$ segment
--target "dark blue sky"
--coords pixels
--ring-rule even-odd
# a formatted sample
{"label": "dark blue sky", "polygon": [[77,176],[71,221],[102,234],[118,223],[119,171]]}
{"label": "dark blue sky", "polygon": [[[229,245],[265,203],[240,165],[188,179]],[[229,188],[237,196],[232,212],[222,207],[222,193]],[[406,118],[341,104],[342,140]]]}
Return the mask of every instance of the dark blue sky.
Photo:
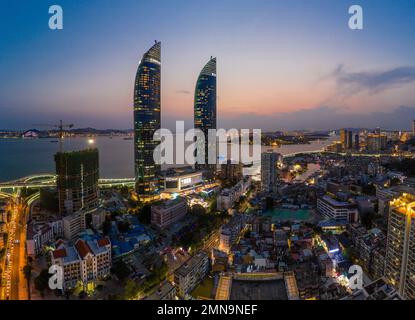
{"label": "dark blue sky", "polygon": [[[190,121],[193,116],[193,90],[198,73],[212,54],[218,58],[218,108],[219,124],[225,126],[260,127],[264,129],[323,128],[345,126],[361,121],[362,127],[368,122],[387,127],[409,128],[408,114],[415,114],[415,0],[374,0],[370,1],[320,0],[249,1],[243,0],[186,1],[182,0],[147,1],[133,0],[114,1],[102,0],[75,1],[61,0],[54,1],[2,0],[0,4],[0,128],[31,128],[35,123],[54,122],[61,118],[78,126],[132,128],[132,98],[134,77],[140,57],[156,39],[162,41],[162,121],[168,126],[176,119]],[[364,31],[352,31],[348,29],[348,7],[353,4],[360,4],[364,10]],[[53,4],[60,4],[64,11],[64,30],[54,32],[48,28],[48,7]]]}

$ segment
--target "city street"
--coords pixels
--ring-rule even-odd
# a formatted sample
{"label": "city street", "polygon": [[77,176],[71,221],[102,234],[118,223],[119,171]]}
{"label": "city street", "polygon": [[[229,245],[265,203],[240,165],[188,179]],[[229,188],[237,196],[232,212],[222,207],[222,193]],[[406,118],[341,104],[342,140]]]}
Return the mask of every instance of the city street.
{"label": "city street", "polygon": [[7,262],[4,268],[3,279],[2,278],[3,285],[1,295],[2,299],[19,300],[27,300],[28,298],[26,281],[23,272],[23,268],[26,263],[25,245],[26,239],[27,218],[28,208],[27,206],[22,206],[18,201],[14,200],[12,208],[12,220],[10,221],[9,236],[7,244],[6,257]]}

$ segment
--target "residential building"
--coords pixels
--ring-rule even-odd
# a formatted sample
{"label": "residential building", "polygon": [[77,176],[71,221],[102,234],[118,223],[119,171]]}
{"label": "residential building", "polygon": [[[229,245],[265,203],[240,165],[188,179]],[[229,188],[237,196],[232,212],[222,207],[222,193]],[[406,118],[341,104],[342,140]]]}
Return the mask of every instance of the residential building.
{"label": "residential building", "polygon": [[220,229],[220,236],[219,249],[227,253],[229,253],[232,245],[236,242],[243,231],[246,227],[246,215],[236,214],[230,220],[227,224],[223,225]]}
{"label": "residential building", "polygon": [[415,248],[415,194],[404,194],[400,197],[390,202],[390,210],[388,222],[388,228],[385,267],[385,277],[390,284],[395,287],[400,295],[406,299],[415,299],[415,258],[414,254]]}
{"label": "residential building", "polygon": [[174,272],[174,283],[179,297],[184,298],[195,288],[206,275],[208,271],[209,267],[209,259],[207,253],[200,251],[191,257],[181,266]]}
{"label": "residential building", "polygon": [[357,238],[355,246],[355,251],[359,258],[358,264],[362,267],[365,272],[366,272],[374,279],[381,278],[384,274],[384,263],[385,255],[386,239],[386,235],[380,230],[376,228],[373,228],[363,235]]}
{"label": "residential building", "polygon": [[51,252],[51,263],[59,266],[63,268],[63,274],[64,278],[63,285],[63,291],[74,288],[79,284],[84,291],[89,291],[94,289],[98,280],[103,279],[110,275],[111,264],[111,241],[107,238],[103,238],[93,241],[85,241],[80,239],[75,242],[74,246],[67,246],[61,245],[55,250]]}
{"label": "residential building", "polygon": [[162,203],[156,204],[151,206],[151,223],[163,229],[183,218],[187,213],[187,204],[185,200],[181,198],[176,198],[176,199],[164,201]]}
{"label": "residential building", "polygon": [[387,142],[387,136],[383,134],[368,134],[366,138],[366,147],[368,151],[372,151],[372,152],[384,150],[386,148]]}
{"label": "residential building", "polygon": [[161,283],[160,284],[159,286],[152,294],[145,298],[145,300],[175,300],[176,296],[176,289],[174,285],[169,282],[169,281],[166,280]]}
{"label": "residential building", "polygon": [[242,179],[243,170],[243,166],[242,163],[232,163],[232,160],[227,160],[227,162],[226,163],[221,165],[221,179],[227,183],[232,183],[230,184],[236,183]]}
{"label": "residential building", "polygon": [[86,229],[86,226],[85,211],[79,211],[72,214],[63,217],[62,221],[63,227],[63,235],[65,239],[70,240],[74,240],[79,234],[80,233]]}
{"label": "residential building", "polygon": [[251,185],[251,181],[250,177],[245,177],[235,185],[229,189],[225,188],[226,189],[221,190],[217,198],[217,210],[227,210],[231,209],[234,205],[236,201],[238,201],[243,194],[247,192],[247,191]]}
{"label": "residential building", "polygon": [[384,278],[380,278],[376,280],[365,286],[361,289],[354,292],[350,295],[343,298],[340,300],[403,300],[401,296],[397,292],[394,288],[387,283]]}
{"label": "residential building", "polygon": [[98,208],[98,209],[91,212],[91,224],[94,229],[97,230],[101,229],[102,226],[105,221],[107,213],[103,208]]}
{"label": "residential building", "polygon": [[261,158],[261,181],[262,191],[269,193],[274,193],[277,191],[278,175],[278,163],[280,162],[281,156],[279,153],[274,152],[270,150],[262,153]]}
{"label": "residential building", "polygon": [[43,247],[47,244],[53,242],[56,238],[63,235],[63,223],[60,219],[52,221],[44,222],[40,222],[32,221],[28,223],[27,230],[27,237],[26,241],[27,253],[30,256],[34,256],[40,253]]}

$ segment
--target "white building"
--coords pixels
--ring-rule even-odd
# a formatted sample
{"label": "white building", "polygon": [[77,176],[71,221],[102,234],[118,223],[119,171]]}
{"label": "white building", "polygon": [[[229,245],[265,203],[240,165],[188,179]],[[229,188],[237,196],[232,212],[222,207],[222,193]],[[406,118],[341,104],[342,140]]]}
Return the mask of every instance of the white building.
{"label": "white building", "polygon": [[63,224],[63,233],[64,237],[68,240],[72,240],[76,238],[79,234],[80,233],[86,229],[85,212],[81,211],[79,211],[72,214],[66,216],[62,218]]}
{"label": "white building", "polygon": [[239,237],[242,232],[247,226],[245,218],[247,216],[238,214],[239,215],[234,215],[231,219],[227,224],[222,226],[220,230],[220,235],[219,250],[229,253],[232,245],[235,244]]}
{"label": "white building", "polygon": [[66,247],[62,245],[57,249],[51,252],[51,263],[62,267],[64,279],[63,284],[63,291],[76,287],[79,283],[85,291],[92,289],[95,287],[97,280],[102,279],[110,275],[111,261],[111,244],[108,238],[101,238],[103,239],[92,241],[85,241],[81,239],[77,240],[74,246]]}
{"label": "white building", "polygon": [[63,232],[63,225],[62,220],[55,220],[57,221],[41,222],[43,223],[32,222],[28,224],[27,231],[27,243],[26,241],[27,249],[27,254],[30,256],[34,256],[40,253],[44,245],[54,241],[58,237],[62,236]]}
{"label": "white building", "polygon": [[230,189],[223,189],[219,194],[217,198],[217,210],[226,210],[230,209],[234,206],[235,202],[239,200],[242,195],[247,192],[251,184],[251,180],[250,177],[244,177],[243,179]]}
{"label": "white building", "polygon": [[334,220],[340,222],[340,221],[345,222],[353,223],[358,221],[358,209],[356,204],[351,203],[337,200],[327,195],[317,198],[317,211],[325,217],[325,218]]}
{"label": "white building", "polygon": [[100,229],[105,221],[107,212],[103,209],[102,208],[98,208],[98,209],[92,212],[91,215],[92,222],[91,223],[93,228],[97,230]]}

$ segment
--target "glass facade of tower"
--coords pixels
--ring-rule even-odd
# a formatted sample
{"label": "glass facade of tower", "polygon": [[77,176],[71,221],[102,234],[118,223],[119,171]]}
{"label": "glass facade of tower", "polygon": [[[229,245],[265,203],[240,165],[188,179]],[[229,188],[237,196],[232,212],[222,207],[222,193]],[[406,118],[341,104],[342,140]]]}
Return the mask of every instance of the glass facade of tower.
{"label": "glass facade of tower", "polygon": [[160,103],[161,89],[161,42],[156,42],[144,55],[139,64],[135,80],[134,99],[134,134],[135,168],[136,190],[139,195],[150,195],[156,193],[160,171],[160,166],[155,163],[153,156],[153,151],[160,142],[153,139],[155,131],[160,129],[160,113],[161,107]]}
{"label": "glass facade of tower", "polygon": [[205,139],[205,164],[197,164],[196,167],[203,169],[209,169],[213,170],[217,165],[208,165],[208,152],[209,148],[208,141],[208,129],[216,129],[216,58],[211,58],[202,70],[197,80],[195,91],[194,106],[194,128],[199,129],[204,133]]}
{"label": "glass facade of tower", "polygon": [[390,210],[388,218],[388,233],[385,262],[385,277],[398,291],[401,296],[406,299],[415,299],[415,209],[415,195],[411,194],[403,193],[400,197],[395,199],[390,202]]}

